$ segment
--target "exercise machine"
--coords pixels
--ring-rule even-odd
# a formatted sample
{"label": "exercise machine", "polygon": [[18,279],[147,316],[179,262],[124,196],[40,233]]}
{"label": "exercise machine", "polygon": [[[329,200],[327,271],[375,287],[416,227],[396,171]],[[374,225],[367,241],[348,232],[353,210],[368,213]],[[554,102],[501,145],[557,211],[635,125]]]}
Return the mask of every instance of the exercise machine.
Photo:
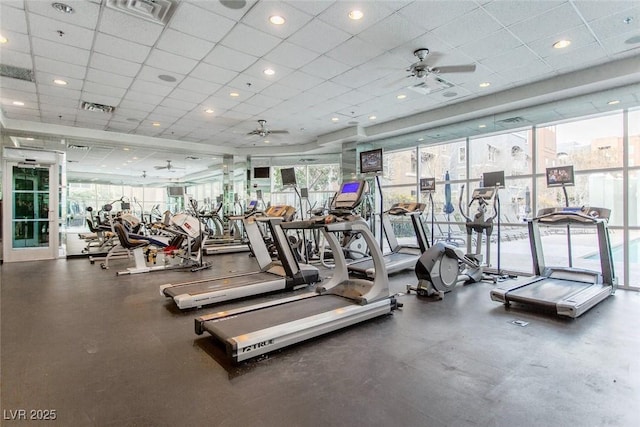
{"label": "exercise machine", "polygon": [[[459,205],[460,211],[466,220],[467,253],[457,247],[443,242],[437,242],[422,255],[414,267],[418,282],[417,286],[407,285],[407,293],[414,291],[421,296],[428,296],[437,295],[439,299],[443,298],[445,293],[449,292],[461,283],[474,283],[488,278],[483,271],[483,267],[490,264],[490,246],[493,227],[493,221],[497,215],[495,194],[498,190],[494,187],[484,187],[476,188],[473,192],[467,210],[475,201],[478,205],[476,212],[472,218],[466,213],[462,203],[464,184],[460,192]],[[486,243],[486,264],[483,263],[482,245],[483,239]],[[493,215],[487,216],[488,205],[493,199]],[[475,233],[476,250],[471,252]]]}
{"label": "exercise machine", "polygon": [[[211,278],[175,284],[167,284],[160,286],[160,295],[172,298],[180,309],[192,308],[255,295],[278,291],[293,290],[308,286],[319,281],[319,273],[316,267],[298,262],[290,246],[287,238],[281,226],[282,222],[291,218],[296,209],[287,205],[270,206],[261,217],[248,217],[243,219],[245,231],[249,239],[253,253],[260,267],[260,271],[223,277]],[[259,222],[266,223],[276,249],[278,260],[273,262],[259,226]]]}
{"label": "exercise machine", "polygon": [[[427,249],[428,245],[424,229],[422,225],[420,217],[425,207],[424,203],[396,203],[388,210],[383,213],[382,218],[382,226],[383,232],[391,249],[391,252],[384,254],[383,259],[386,265],[387,273],[392,274],[408,268],[413,268],[423,252]],[[408,216],[411,220],[412,225],[417,239],[417,247],[413,247],[406,245],[400,245],[393,229],[390,216]],[[367,257],[356,261],[353,261],[348,264],[349,271],[370,277],[374,277],[376,273],[374,267],[372,258]]]}
{"label": "exercise machine", "polygon": [[[195,319],[195,333],[200,335],[206,332],[223,345],[229,358],[238,362],[367,320],[390,313],[401,305],[389,294],[388,278],[381,252],[366,222],[358,216],[352,214],[353,209],[361,200],[365,183],[361,181],[343,182],[329,215],[281,224],[283,227],[292,228],[320,229],[334,254],[335,266],[332,277],[325,283],[316,287],[315,291],[287,298],[201,316]],[[371,249],[377,276],[373,280],[350,278],[345,257],[335,234],[347,231],[361,233]]]}
{"label": "exercise machine", "polygon": [[[578,317],[614,293],[617,286],[607,224],[610,214],[610,209],[593,207],[571,208],[566,207],[540,209],[536,218],[528,220],[528,228],[535,276],[512,282],[506,282],[491,290],[490,295],[492,300],[504,303],[507,308],[512,303],[519,303],[540,308],[550,309],[560,316]],[[545,264],[541,238],[540,225],[561,226],[574,226],[596,228],[600,259],[600,272],[571,267],[571,254],[569,249],[569,267],[552,267]],[[571,247],[570,234],[567,234],[568,249]]]}
{"label": "exercise machine", "polygon": [[[206,242],[203,250],[206,255],[213,255],[230,253],[249,252],[250,248],[244,232],[244,227],[237,227],[239,235],[234,235],[234,239],[226,239],[218,238],[208,239]],[[227,217],[230,222],[233,221],[234,223],[238,221],[244,224],[243,220],[258,213],[257,208],[258,200],[252,200],[247,207],[243,215],[233,215]]]}

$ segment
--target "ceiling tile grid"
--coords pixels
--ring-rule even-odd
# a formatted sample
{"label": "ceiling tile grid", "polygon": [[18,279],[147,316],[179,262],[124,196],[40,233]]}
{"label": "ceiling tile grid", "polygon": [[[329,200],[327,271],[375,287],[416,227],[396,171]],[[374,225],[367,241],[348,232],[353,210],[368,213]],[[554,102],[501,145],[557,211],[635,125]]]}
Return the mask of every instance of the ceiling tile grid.
{"label": "ceiling tile grid", "polygon": [[[327,1],[247,1],[243,9],[228,9],[220,1],[176,0],[175,11],[167,25],[150,22],[105,6],[105,1],[66,1],[75,11],[69,15],[54,10],[48,0],[0,1],[0,25],[9,42],[0,46],[0,63],[33,69],[37,84],[4,77],[0,81],[3,117],[163,138],[159,145],[170,149],[179,139],[214,146],[223,140],[231,150],[256,144],[245,134],[256,128],[258,119],[266,119],[271,127],[291,131],[269,143],[274,147],[308,143],[357,121],[363,128],[374,125],[368,117],[375,114],[377,125],[488,94],[499,96],[503,90],[640,54],[640,8],[635,1],[522,1]],[[443,73],[439,77],[454,85],[451,90],[420,94],[406,88],[423,81],[409,76],[411,64],[425,67],[476,64],[475,73]],[[79,110],[81,100],[116,106],[116,113],[110,114]],[[551,47],[560,38],[571,39],[571,46],[560,51]],[[281,27],[269,24],[269,16],[280,14],[287,20]],[[362,20],[350,20],[347,15],[356,6],[364,12]],[[418,48],[431,49],[423,64],[413,53]],[[66,79],[67,86],[55,86],[53,79]],[[401,91],[408,96],[403,102],[395,98]],[[274,76],[264,75],[266,67],[275,70]],[[330,122],[334,115],[340,115],[340,122]],[[12,105],[19,97],[25,106]]]}

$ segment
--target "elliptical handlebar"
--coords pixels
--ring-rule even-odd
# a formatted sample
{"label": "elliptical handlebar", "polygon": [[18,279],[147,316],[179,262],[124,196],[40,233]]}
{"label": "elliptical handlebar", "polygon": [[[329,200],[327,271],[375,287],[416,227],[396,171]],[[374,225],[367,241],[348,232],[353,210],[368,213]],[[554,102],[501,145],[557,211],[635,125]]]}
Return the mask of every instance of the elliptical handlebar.
{"label": "elliptical handlebar", "polygon": [[[459,207],[461,215],[464,217],[467,222],[471,222],[473,220],[465,213],[465,209],[463,209],[463,202],[462,204],[464,194],[465,184],[462,184],[462,185],[459,198]],[[469,207],[472,206],[470,202]]]}

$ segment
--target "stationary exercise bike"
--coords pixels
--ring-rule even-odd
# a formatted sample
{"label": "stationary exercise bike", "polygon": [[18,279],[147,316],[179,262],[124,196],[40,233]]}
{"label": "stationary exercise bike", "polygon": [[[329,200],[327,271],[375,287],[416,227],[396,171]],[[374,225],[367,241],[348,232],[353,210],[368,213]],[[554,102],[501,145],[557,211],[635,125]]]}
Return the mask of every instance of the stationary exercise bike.
{"label": "stationary exercise bike", "polygon": [[[422,255],[416,264],[415,271],[419,283],[415,286],[407,285],[407,293],[413,290],[420,296],[428,296],[437,295],[439,299],[444,298],[444,294],[450,291],[459,283],[475,283],[487,278],[484,274],[483,267],[489,265],[491,236],[494,226],[493,221],[497,215],[495,192],[498,191],[493,187],[483,187],[474,189],[468,208],[476,201],[478,205],[477,210],[472,219],[466,212],[462,205],[464,190],[463,184],[459,200],[460,213],[466,218],[467,253],[452,245],[442,242],[435,243]],[[483,236],[486,236],[486,264],[483,264],[482,244]],[[486,217],[490,199],[493,199],[493,216]],[[476,247],[474,252],[471,251],[475,232]]]}

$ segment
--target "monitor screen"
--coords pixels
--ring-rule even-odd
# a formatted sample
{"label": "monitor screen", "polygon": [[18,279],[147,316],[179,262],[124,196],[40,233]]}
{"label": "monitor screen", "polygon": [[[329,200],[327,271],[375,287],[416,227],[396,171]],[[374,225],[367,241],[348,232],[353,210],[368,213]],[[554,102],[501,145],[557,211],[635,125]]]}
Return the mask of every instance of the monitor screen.
{"label": "monitor screen", "polygon": [[358,192],[360,187],[360,182],[358,181],[354,181],[356,182],[347,182],[343,183],[340,192],[341,194],[348,193],[356,193]]}
{"label": "monitor screen", "polygon": [[256,190],[256,196],[258,200],[262,200],[262,190]]}
{"label": "monitor screen", "polygon": [[436,187],[436,185],[435,178],[421,178],[420,181],[420,192],[435,191]]}
{"label": "monitor screen", "polygon": [[248,206],[247,205],[247,210],[251,210],[256,208],[257,204],[257,200],[251,200]]}
{"label": "monitor screen", "polygon": [[546,169],[546,179],[548,187],[565,186],[571,186],[575,184],[574,177],[574,172],[572,164],[571,166],[565,166],[551,167]]}
{"label": "monitor screen", "polygon": [[184,195],[185,193],[185,188],[183,187],[179,187],[173,186],[175,187],[168,187],[168,195],[171,197],[180,197]]}
{"label": "monitor screen", "polygon": [[383,171],[383,152],[381,148],[379,149],[365,151],[360,153],[360,172],[364,174],[369,173],[375,173]]}
{"label": "monitor screen", "polygon": [[300,196],[303,198],[307,198],[309,197],[308,188],[301,188],[300,191]]}
{"label": "monitor screen", "polygon": [[295,169],[293,168],[285,168],[281,169],[281,174],[282,182],[283,186],[294,186],[298,183],[296,182]]}
{"label": "monitor screen", "polygon": [[270,167],[256,167],[254,168],[253,169],[253,174],[255,179],[266,179],[270,178]]}
{"label": "monitor screen", "polygon": [[487,172],[483,173],[483,187],[492,187],[505,188],[505,178],[504,171],[497,171],[495,172]]}

